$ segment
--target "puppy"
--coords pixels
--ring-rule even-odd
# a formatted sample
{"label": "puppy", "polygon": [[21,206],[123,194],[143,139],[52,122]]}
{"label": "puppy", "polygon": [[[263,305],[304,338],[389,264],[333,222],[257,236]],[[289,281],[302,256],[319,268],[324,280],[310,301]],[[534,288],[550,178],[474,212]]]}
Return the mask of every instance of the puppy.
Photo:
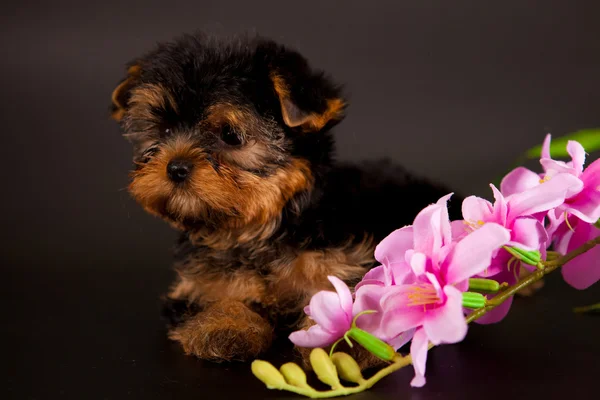
{"label": "puppy", "polygon": [[[129,190],[134,199],[149,213],[162,218],[182,232],[175,249],[174,267],[179,276],[166,297],[170,320],[169,338],[179,342],[186,353],[214,361],[251,360],[268,349],[275,335],[311,325],[302,312],[312,295],[321,290],[333,290],[326,276],[333,275],[354,286],[374,263],[374,246],[392,231],[410,223],[421,209],[451,191],[413,176],[389,162],[373,162],[358,166],[334,163],[334,142],[331,129],[343,119],[347,106],[341,87],[320,71],[311,68],[301,54],[265,38],[217,39],[194,33],[161,45],[129,63],[127,75],[112,93],[112,117],[118,121],[133,147],[134,169]],[[454,197],[450,209],[453,218],[459,218],[460,200]]]}

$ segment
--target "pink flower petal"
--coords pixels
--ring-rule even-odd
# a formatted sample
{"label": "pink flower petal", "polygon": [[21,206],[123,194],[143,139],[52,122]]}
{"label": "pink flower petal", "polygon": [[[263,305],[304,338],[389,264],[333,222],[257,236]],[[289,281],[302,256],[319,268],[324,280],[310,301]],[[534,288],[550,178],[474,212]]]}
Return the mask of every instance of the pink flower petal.
{"label": "pink flower petal", "polygon": [[373,314],[364,314],[357,319],[357,326],[362,329],[367,331],[376,336],[381,337],[380,326],[383,315],[381,307],[381,299],[386,292],[387,288],[383,286],[368,285],[357,289],[353,309],[353,315],[356,315],[361,312],[369,310],[377,311]]}
{"label": "pink flower petal", "polygon": [[414,240],[414,250],[425,254],[430,257],[441,247],[442,240],[441,227],[440,221],[441,221],[442,209],[439,205],[435,204],[423,209],[416,217],[413,224]]}
{"label": "pink flower petal", "polygon": [[582,145],[578,142],[569,140],[567,144],[567,150],[572,159],[573,167],[577,173],[577,177],[582,173],[585,160],[586,156],[585,151]]}
{"label": "pink flower petal", "polygon": [[483,325],[496,323],[500,321],[505,318],[509,311],[513,301],[513,297],[511,296],[501,304],[495,308],[489,311],[483,316],[476,320],[475,322]]}
{"label": "pink flower petal", "polygon": [[505,250],[501,248],[493,258],[492,258],[490,266],[480,273],[479,272],[478,276],[486,278],[493,277],[498,274],[507,269],[508,262],[513,256]]}
{"label": "pink flower petal", "polygon": [[349,328],[351,323],[350,318],[340,304],[340,299],[337,294],[329,291],[320,291],[311,298],[310,307],[311,316],[317,324],[321,326],[325,330],[329,332],[344,332]]}
{"label": "pink flower petal", "polygon": [[442,237],[442,241],[440,246],[445,246],[449,245],[452,241],[452,232],[450,223],[447,203],[454,193],[450,193],[440,198],[437,203],[441,207],[441,212],[440,217],[441,219],[440,224]]}
{"label": "pink flower petal", "polygon": [[352,316],[352,293],[348,287],[343,281],[338,278],[334,276],[328,276],[328,280],[332,283],[339,297],[339,302],[342,309],[348,316]]}
{"label": "pink flower petal", "polygon": [[576,177],[578,176],[577,170],[570,165],[562,161],[549,159],[541,159],[540,162],[543,168],[546,172],[546,176],[552,177],[558,174],[563,173],[572,175]]}
{"label": "pink flower petal", "polygon": [[467,222],[472,223],[476,223],[479,221],[489,221],[493,213],[493,207],[491,203],[486,200],[476,196],[469,196],[463,200],[462,207],[462,213],[463,217]]}
{"label": "pink flower petal", "polygon": [[336,335],[326,331],[320,325],[315,325],[306,330],[301,330],[293,332],[289,335],[289,339],[297,346],[311,348],[328,346],[343,336],[343,332]]}
{"label": "pink flower petal", "polygon": [[508,209],[508,205],[506,200],[502,193],[491,183],[490,186],[494,194],[495,202],[493,207],[494,219],[493,221],[498,223],[503,226],[506,226],[507,221]]}
{"label": "pink flower petal", "polygon": [[587,223],[595,223],[600,217],[600,191],[595,188],[586,188],[564,204],[564,210],[574,215]]}
{"label": "pink flower petal", "polygon": [[550,150],[551,138],[551,134],[547,134],[542,145],[541,154],[541,158],[551,158]]}
{"label": "pink flower petal", "polygon": [[386,281],[386,270],[388,271],[390,270],[382,265],[375,267],[370,270],[364,275],[362,279],[355,287],[355,292],[361,287],[367,285],[375,285],[384,286]]}
{"label": "pink flower petal", "polygon": [[417,278],[414,274],[410,265],[405,262],[401,262],[397,263],[390,263],[389,268],[391,275],[391,283],[388,285],[399,285],[412,283]]}
{"label": "pink flower petal", "polygon": [[385,238],[376,246],[375,255],[376,260],[383,264],[384,263],[396,262],[404,260],[404,253],[408,250],[413,248],[413,229],[410,225],[394,231]]}
{"label": "pink flower petal", "polygon": [[407,295],[413,291],[413,285],[402,285],[398,286],[389,287],[386,293],[381,299],[381,303],[384,314],[381,322],[382,330],[386,337],[394,337],[404,332],[421,325],[424,317],[422,307],[409,305],[410,301]]}
{"label": "pink flower petal", "polygon": [[598,190],[600,190],[600,159],[597,159],[588,166],[583,172],[580,178],[584,183],[586,187]]}
{"label": "pink flower petal", "polygon": [[516,218],[522,216],[527,216],[536,213],[549,210],[558,206],[564,202],[565,196],[570,189],[581,189],[583,185],[581,181],[575,176],[568,174],[558,174],[546,182],[524,192],[513,195],[508,199],[509,207],[509,212],[508,219],[509,223]]}
{"label": "pink flower petal", "polygon": [[411,329],[391,339],[388,339],[387,342],[389,344],[396,350],[397,350],[402,347],[412,339],[416,330],[417,329]]}
{"label": "pink flower petal", "polygon": [[423,329],[417,329],[412,340],[410,352],[412,357],[414,370],[415,370],[415,376],[411,382],[411,387],[421,387],[425,385],[426,381],[425,376],[427,355],[429,342],[426,334]]}
{"label": "pink flower petal", "polygon": [[480,273],[490,266],[492,256],[495,251],[510,240],[510,235],[507,229],[495,223],[487,223],[458,242],[444,262],[444,266],[446,270],[446,278],[448,284],[460,282]]}
{"label": "pink flower petal", "polygon": [[420,276],[426,272],[426,267],[427,259],[424,253],[414,252],[410,260],[410,263],[412,270],[416,276]]}
{"label": "pink flower petal", "polygon": [[[562,273],[563,277],[568,284],[579,290],[585,289],[600,280],[600,247],[597,246],[586,252],[580,255],[566,264],[562,267]],[[580,247],[585,242],[594,238],[600,236],[600,230],[591,224],[579,223],[575,229],[568,246],[568,252]]]}
{"label": "pink flower petal", "polygon": [[440,299],[444,299],[445,296],[440,283],[435,274],[427,272],[428,273],[425,273],[426,277],[429,282],[433,287],[435,290],[437,295]]}
{"label": "pink flower petal", "polygon": [[564,213],[557,213],[555,209],[549,211],[546,216],[548,219],[548,223],[546,229],[548,236],[553,240],[555,232],[559,229],[560,225],[564,222]]}
{"label": "pink flower petal", "polygon": [[505,196],[509,196],[515,194],[523,192],[539,185],[540,176],[534,172],[523,167],[518,167],[506,175],[501,182],[500,189],[501,193]]}
{"label": "pink flower petal", "polygon": [[451,225],[452,237],[454,241],[457,241],[461,239],[469,233],[468,229],[467,231],[467,226],[466,221],[462,220],[457,220],[455,221],[451,221]]}
{"label": "pink flower petal", "polygon": [[385,281],[385,269],[383,265],[378,266],[371,269],[363,276],[363,280],[377,280],[383,282]]}
{"label": "pink flower petal", "polygon": [[424,320],[423,327],[430,341],[435,345],[443,343],[456,343],[462,341],[466,335],[467,331],[467,324],[464,317],[462,305],[462,294],[459,290],[452,286],[445,286],[444,289],[447,299],[445,305],[427,312]]}
{"label": "pink flower petal", "polygon": [[528,251],[539,250],[542,245],[548,241],[548,237],[542,224],[537,219],[526,217],[520,217],[515,220],[512,226],[511,240],[507,245],[518,247]]}

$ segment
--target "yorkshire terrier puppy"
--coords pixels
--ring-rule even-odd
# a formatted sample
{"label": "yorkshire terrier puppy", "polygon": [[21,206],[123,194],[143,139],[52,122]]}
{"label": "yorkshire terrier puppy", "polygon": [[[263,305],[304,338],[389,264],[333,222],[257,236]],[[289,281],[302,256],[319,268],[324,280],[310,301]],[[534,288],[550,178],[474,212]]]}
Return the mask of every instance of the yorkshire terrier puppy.
{"label": "yorkshire terrier puppy", "polygon": [[[322,72],[312,69],[299,53],[269,40],[260,38],[215,39],[195,33],[162,45],[129,63],[128,73],[112,94],[112,114],[133,146],[135,168],[129,190],[137,202],[149,213],[161,217],[183,233],[175,248],[175,268],[179,276],[166,297],[170,316],[170,338],[180,343],[186,353],[214,361],[253,359],[269,347],[275,335],[311,325],[302,311],[312,295],[321,290],[333,290],[326,276],[333,275],[354,286],[374,263],[374,246],[395,229],[411,223],[420,210],[451,191],[415,177],[388,162],[345,165],[334,162],[332,128],[343,119],[347,106],[341,88]],[[454,197],[450,209],[453,218],[459,218],[460,200]],[[392,125],[388,131],[400,135]]]}

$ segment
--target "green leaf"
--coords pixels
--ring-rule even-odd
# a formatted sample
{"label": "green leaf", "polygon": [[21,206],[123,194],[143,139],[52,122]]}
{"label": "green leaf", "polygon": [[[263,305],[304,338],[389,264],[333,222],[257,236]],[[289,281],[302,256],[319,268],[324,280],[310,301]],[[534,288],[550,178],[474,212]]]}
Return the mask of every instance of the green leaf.
{"label": "green leaf", "polygon": [[[569,157],[566,147],[569,140],[577,141],[582,145],[587,153],[591,153],[600,149],[600,128],[596,128],[594,129],[588,129],[576,131],[565,136],[554,139],[552,139],[550,147],[550,153],[553,158],[560,158]],[[540,158],[541,154],[542,145],[535,146],[537,147],[532,148],[525,153],[525,156],[529,159],[535,159]]]}
{"label": "green leaf", "polygon": [[595,303],[597,304],[588,305],[590,306],[576,307],[574,310],[574,312],[579,313],[587,313],[596,312],[600,313],[600,303]]}

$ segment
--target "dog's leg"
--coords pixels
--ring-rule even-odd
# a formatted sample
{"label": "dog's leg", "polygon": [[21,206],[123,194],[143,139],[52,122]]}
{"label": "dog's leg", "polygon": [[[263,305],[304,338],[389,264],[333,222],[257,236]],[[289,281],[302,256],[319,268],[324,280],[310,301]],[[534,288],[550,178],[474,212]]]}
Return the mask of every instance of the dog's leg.
{"label": "dog's leg", "polygon": [[196,314],[190,317],[180,325],[172,329],[169,333],[170,338],[181,343],[186,354],[192,354],[200,358],[215,361],[247,361],[253,359],[270,347],[273,335],[273,329],[268,322],[241,302],[236,301],[224,300],[209,305]]}

